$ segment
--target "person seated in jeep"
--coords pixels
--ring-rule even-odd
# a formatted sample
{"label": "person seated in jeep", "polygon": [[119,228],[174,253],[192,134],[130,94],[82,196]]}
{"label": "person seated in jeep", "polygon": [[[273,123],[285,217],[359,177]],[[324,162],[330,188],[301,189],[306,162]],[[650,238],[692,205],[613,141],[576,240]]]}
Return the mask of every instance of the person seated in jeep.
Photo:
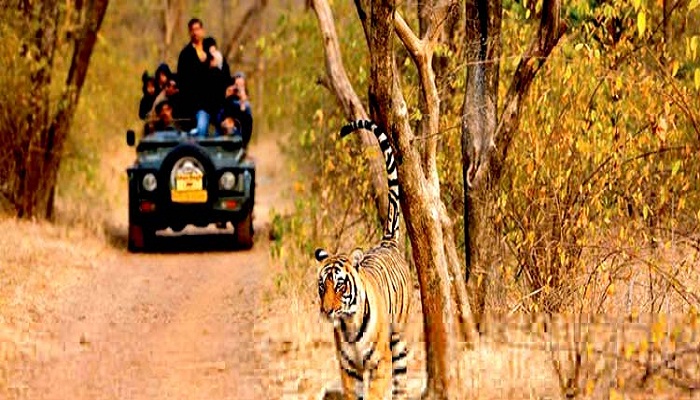
{"label": "person seated in jeep", "polygon": [[239,135],[243,140],[243,146],[246,148],[251,138],[253,122],[252,115],[249,105],[244,104],[237,95],[238,91],[235,85],[230,85],[226,92],[227,96],[223,106],[219,112],[217,118],[219,122],[219,133],[226,135]]}
{"label": "person seated in jeep", "polygon": [[143,120],[147,118],[149,114],[153,109],[154,103],[157,97],[156,88],[156,82],[154,77],[150,76],[147,71],[144,71],[142,78],[142,98],[139,104],[139,118]]}
{"label": "person seated in jeep", "polygon": [[155,99],[153,103],[153,107],[150,113],[153,117],[157,117],[158,113],[156,107],[158,104],[166,100],[169,102],[173,114],[175,118],[183,118],[183,112],[182,97],[179,91],[177,83],[172,77],[163,90]]}
{"label": "person seated in jeep", "polygon": [[[232,85],[227,88],[225,97],[231,96],[231,98],[234,102],[234,104],[238,104],[241,110],[245,111],[252,116],[252,112],[250,103],[249,98],[247,93],[246,80],[245,73],[238,71],[232,77]],[[229,94],[229,90],[231,91]]]}
{"label": "person seated in jeep", "polygon": [[155,73],[155,77],[157,88],[157,94],[161,93],[166,87],[170,80],[174,79],[174,75],[171,70],[167,63],[162,63],[158,65]]}
{"label": "person seated in jeep", "polygon": [[168,99],[166,99],[157,104],[155,108],[157,119],[153,127],[154,131],[173,130],[179,130],[179,127],[175,123],[173,115],[173,109]]}

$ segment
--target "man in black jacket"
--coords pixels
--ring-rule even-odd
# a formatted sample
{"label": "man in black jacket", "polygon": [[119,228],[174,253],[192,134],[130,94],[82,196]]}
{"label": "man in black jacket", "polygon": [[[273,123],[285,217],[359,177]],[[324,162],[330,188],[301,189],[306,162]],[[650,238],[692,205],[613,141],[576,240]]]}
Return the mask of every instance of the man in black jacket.
{"label": "man in black jacket", "polygon": [[208,131],[210,116],[208,109],[206,88],[209,64],[209,60],[203,45],[205,34],[202,21],[196,18],[192,18],[188,23],[189,32],[191,41],[180,51],[177,65],[178,83],[183,101],[186,115],[195,117],[197,122],[197,134],[204,137]]}

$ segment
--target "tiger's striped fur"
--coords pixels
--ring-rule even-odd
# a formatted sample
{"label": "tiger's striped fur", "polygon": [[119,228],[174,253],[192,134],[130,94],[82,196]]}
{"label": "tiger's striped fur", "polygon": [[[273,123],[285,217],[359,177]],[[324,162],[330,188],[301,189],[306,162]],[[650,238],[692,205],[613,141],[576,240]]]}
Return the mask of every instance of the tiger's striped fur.
{"label": "tiger's striped fur", "polygon": [[405,397],[405,379],[408,350],[402,336],[407,321],[411,299],[411,278],[408,266],[398,247],[399,225],[399,186],[396,162],[386,134],[373,121],[359,120],[342,127],[341,136],[345,136],[358,129],[367,129],[374,133],[385,158],[389,190],[389,201],[388,218],[381,241],[366,252],[356,248],[349,254],[330,255],[323,249],[316,249],[315,257],[321,264],[319,271],[319,293],[321,301],[321,313],[333,322],[337,354],[340,365],[345,399],[384,399],[391,395],[395,398]]}

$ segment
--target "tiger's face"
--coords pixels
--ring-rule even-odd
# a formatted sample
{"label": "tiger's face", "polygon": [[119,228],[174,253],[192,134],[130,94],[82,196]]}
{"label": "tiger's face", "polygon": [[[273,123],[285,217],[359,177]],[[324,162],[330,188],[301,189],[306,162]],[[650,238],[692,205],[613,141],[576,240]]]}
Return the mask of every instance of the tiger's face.
{"label": "tiger's face", "polygon": [[318,274],[318,288],[320,300],[320,313],[329,320],[335,322],[342,318],[354,315],[357,311],[361,301],[362,289],[355,260],[359,260],[357,250],[350,255],[342,254],[331,256],[324,250],[318,249],[315,253],[315,257],[321,263]]}

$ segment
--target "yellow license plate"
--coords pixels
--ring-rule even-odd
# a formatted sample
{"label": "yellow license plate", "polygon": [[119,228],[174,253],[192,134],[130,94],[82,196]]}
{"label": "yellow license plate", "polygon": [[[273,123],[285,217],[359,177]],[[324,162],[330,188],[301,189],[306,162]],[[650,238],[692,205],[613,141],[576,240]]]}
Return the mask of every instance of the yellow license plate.
{"label": "yellow license plate", "polygon": [[206,190],[187,190],[183,191],[173,190],[171,192],[171,198],[173,202],[180,203],[205,203],[208,198]]}
{"label": "yellow license plate", "polygon": [[202,190],[202,176],[198,174],[176,174],[176,191],[198,191]]}

